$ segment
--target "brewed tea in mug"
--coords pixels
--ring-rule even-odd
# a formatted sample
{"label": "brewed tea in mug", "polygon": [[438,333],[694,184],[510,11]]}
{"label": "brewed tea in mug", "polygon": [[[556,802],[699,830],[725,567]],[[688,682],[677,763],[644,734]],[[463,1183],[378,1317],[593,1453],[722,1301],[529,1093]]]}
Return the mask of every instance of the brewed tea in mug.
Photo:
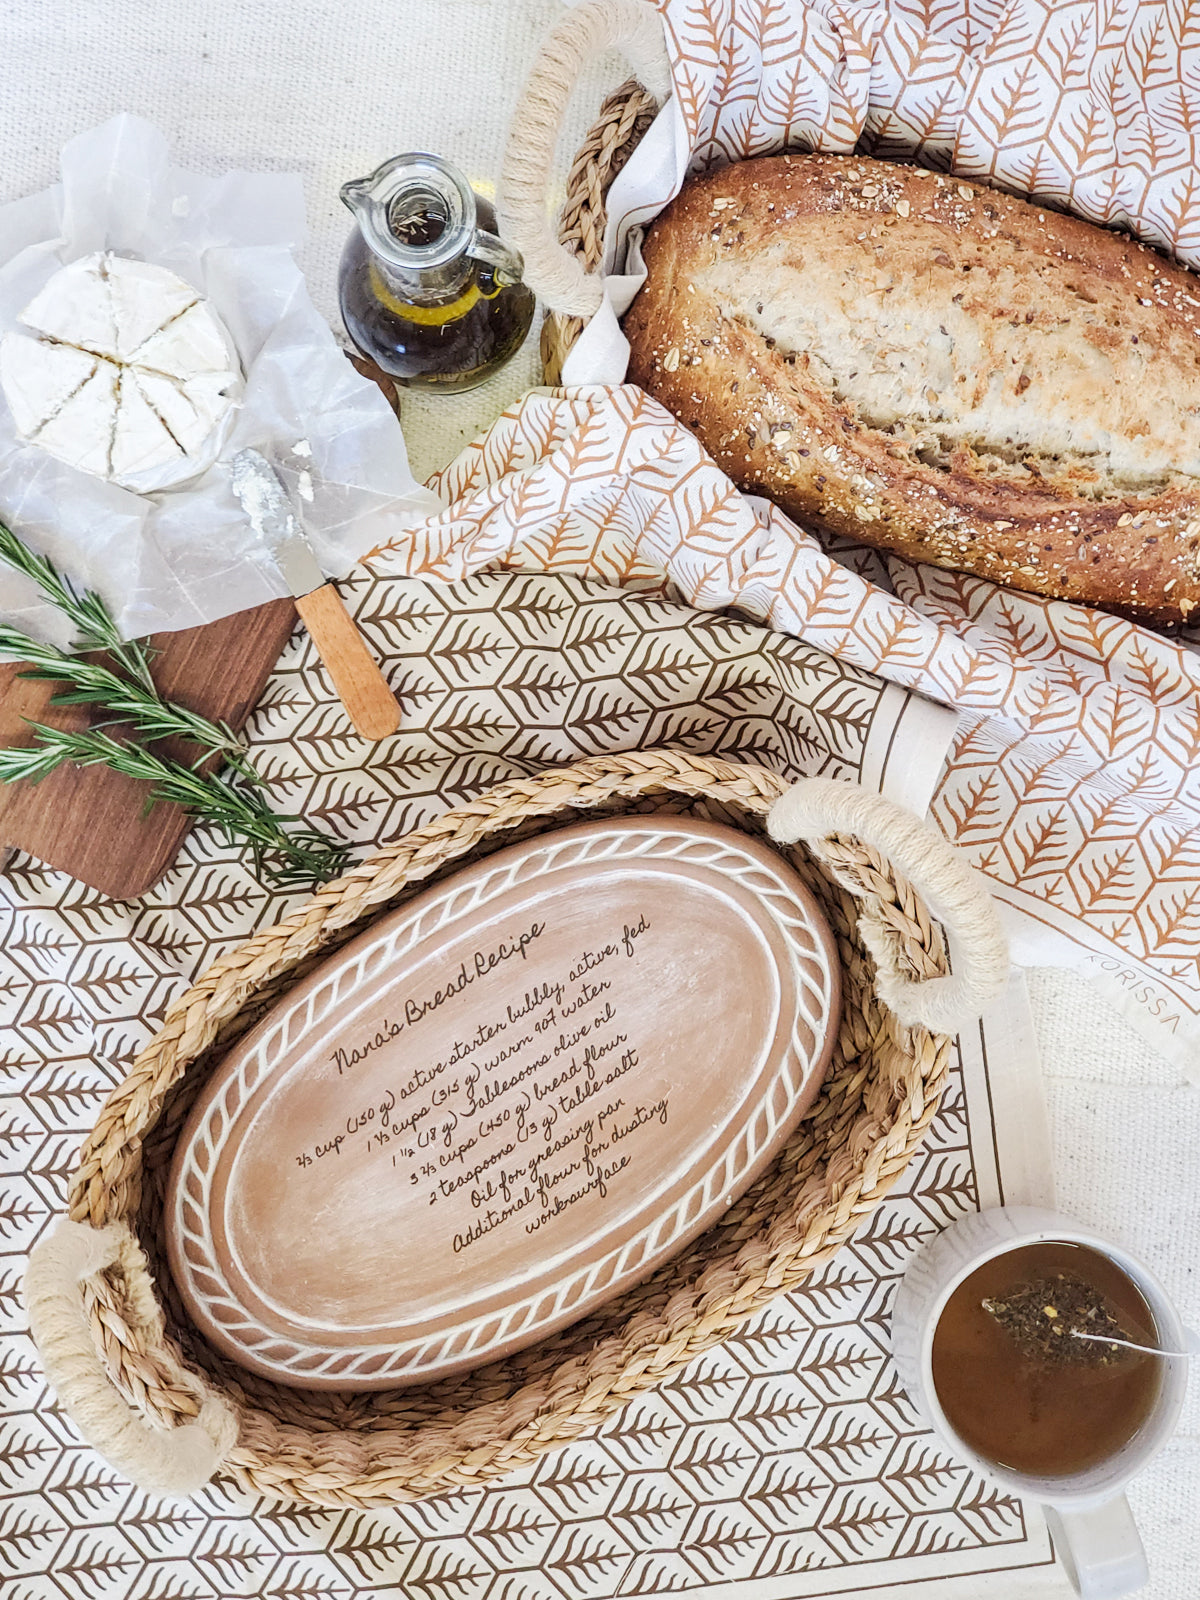
{"label": "brewed tea in mug", "polygon": [[[1132,1593],[1149,1581],[1145,1553],[1124,1489],[1165,1445],[1178,1421],[1187,1384],[1188,1351],[1200,1347],[1153,1273],[1125,1250],[1073,1218],[1039,1207],[1005,1206],[965,1214],[924,1245],[910,1261],[892,1304],[892,1348],[899,1377],[931,1431],[968,1466],[1004,1491],[1037,1502],[1066,1577],[1082,1600],[1111,1600]],[[1150,1345],[1150,1354],[1125,1349],[1127,1343]]]}
{"label": "brewed tea in mug", "polygon": [[1028,1476],[1065,1477],[1084,1472],[1110,1458],[1138,1433],[1155,1409],[1162,1380],[1162,1358],[1099,1339],[1079,1340],[1071,1330],[1092,1327],[1132,1342],[1156,1346],[1160,1341],[1152,1312],[1135,1284],[1111,1259],[1081,1244],[1045,1240],[989,1258],[956,1287],[938,1318],[932,1349],[932,1381],[947,1420],[967,1445],[996,1465]]}

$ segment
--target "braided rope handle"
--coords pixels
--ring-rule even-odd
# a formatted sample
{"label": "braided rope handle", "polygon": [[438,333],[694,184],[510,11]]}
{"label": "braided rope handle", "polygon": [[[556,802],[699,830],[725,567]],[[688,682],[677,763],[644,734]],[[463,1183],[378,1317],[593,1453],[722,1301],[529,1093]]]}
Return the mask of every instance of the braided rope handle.
{"label": "braided rope handle", "polygon": [[[606,97],[596,118],[576,156],[566,180],[566,196],[556,230],[561,245],[579,259],[586,272],[592,273],[602,264],[609,188],[646,133],[659,109],[656,100],[632,77]],[[564,363],[586,325],[585,319],[547,310],[539,339],[544,382],[554,387],[561,383]]]}
{"label": "braided rope handle", "polygon": [[588,272],[579,258],[558,242],[546,207],[552,164],[565,110],[582,66],[607,48],[619,48],[642,83],[660,102],[671,92],[670,68],[661,16],[647,0],[585,0],[565,15],[546,40],[518,101],[502,167],[501,184],[503,227],[508,240],[524,257],[524,279],[551,311],[590,318],[603,302],[603,287],[598,277]]}
{"label": "braided rope handle", "polygon": [[[147,1492],[172,1499],[194,1494],[213,1476],[236,1443],[237,1422],[232,1408],[169,1355],[143,1254],[127,1225],[115,1222],[99,1230],[64,1219],[32,1250],[24,1281],[24,1295],[32,1334],[47,1376],[63,1408],[85,1439],[128,1479]],[[172,1367],[175,1383],[196,1395],[196,1420],[170,1430],[152,1426],[114,1384],[97,1349],[82,1297],[85,1284],[112,1268],[124,1274],[131,1290],[125,1313],[154,1346],[159,1364]]]}
{"label": "braided rope handle", "polygon": [[[1011,968],[1007,941],[992,899],[956,848],[929,824],[879,794],[845,782],[814,777],[795,784],[774,804],[768,818],[769,835],[779,843],[805,842],[846,888],[860,898],[859,931],[876,964],[878,997],[907,1025],[920,1025],[937,1034],[955,1035],[1003,991]],[[870,888],[859,872],[847,872],[840,863],[836,841],[847,836],[869,846],[904,876],[920,899],[944,926],[956,968],[951,974],[914,977],[896,930],[871,911]],[[922,907],[913,905],[914,916],[922,914]]]}

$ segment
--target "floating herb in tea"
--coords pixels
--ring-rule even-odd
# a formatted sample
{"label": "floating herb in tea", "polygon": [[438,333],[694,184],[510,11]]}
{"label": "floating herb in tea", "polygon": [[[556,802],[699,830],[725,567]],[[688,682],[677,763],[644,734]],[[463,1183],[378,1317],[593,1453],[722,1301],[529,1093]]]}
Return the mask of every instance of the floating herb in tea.
{"label": "floating herb in tea", "polygon": [[[1113,1308],[1112,1303],[1092,1285],[1072,1273],[1064,1272],[1027,1282],[1003,1298],[983,1298],[981,1305],[1010,1334],[1023,1358],[1059,1364],[1109,1365],[1128,1356],[1124,1342],[1137,1338]],[[1117,1342],[1100,1342],[1104,1337]]]}

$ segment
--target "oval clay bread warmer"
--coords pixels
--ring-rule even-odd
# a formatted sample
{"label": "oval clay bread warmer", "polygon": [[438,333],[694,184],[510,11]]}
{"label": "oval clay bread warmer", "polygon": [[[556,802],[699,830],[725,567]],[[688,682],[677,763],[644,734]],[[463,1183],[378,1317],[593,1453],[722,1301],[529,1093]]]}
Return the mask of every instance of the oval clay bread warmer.
{"label": "oval clay bread warmer", "polygon": [[199,1097],[177,1147],[166,1204],[170,1263],[186,1305],[205,1337],[239,1363],[284,1385],[364,1390],[427,1381],[510,1353],[571,1322],[648,1274],[712,1222],[769,1163],[818,1092],[836,1033],[840,994],[834,943],[814,900],[780,854],[739,831],[686,818],[626,817],[575,825],[506,849],[428,889],[331,957],[295,989],[223,1061]]}

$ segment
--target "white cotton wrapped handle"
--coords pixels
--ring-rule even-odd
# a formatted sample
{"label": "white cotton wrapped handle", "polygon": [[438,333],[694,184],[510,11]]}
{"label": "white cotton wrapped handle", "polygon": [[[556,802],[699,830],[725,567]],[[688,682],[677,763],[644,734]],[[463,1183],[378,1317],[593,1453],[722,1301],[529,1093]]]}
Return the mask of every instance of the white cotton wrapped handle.
{"label": "white cotton wrapped handle", "polygon": [[501,181],[503,231],[507,241],[522,253],[525,280],[552,312],[589,318],[602,304],[603,283],[557,241],[547,204],[552,164],[563,116],[582,65],[607,49],[616,48],[625,56],[639,81],[661,103],[671,91],[670,67],[661,14],[646,0],[585,0],[565,15],[545,42],[516,107],[504,160]]}
{"label": "white cotton wrapped handle", "polygon": [[32,1333],[47,1377],[78,1432],[124,1476],[148,1493],[174,1499],[196,1493],[211,1477],[236,1443],[237,1421],[232,1409],[218,1396],[206,1394],[195,1422],[171,1429],[156,1428],[131,1407],[112,1382],[97,1351],[80,1290],[84,1281],[139,1252],[130,1230],[120,1223],[97,1229],[64,1219],[33,1249],[24,1280],[24,1294]]}
{"label": "white cotton wrapped handle", "polygon": [[781,843],[805,842],[819,858],[824,856],[823,842],[832,835],[851,836],[872,847],[900,871],[946,931],[954,972],[930,979],[913,979],[901,963],[899,935],[867,906],[860,906],[859,930],[877,965],[877,994],[902,1022],[952,1036],[975,1020],[1003,991],[1011,968],[1007,941],[992,899],[959,852],[932,827],[883,796],[850,783],[814,777],[795,784],[773,804],[766,823],[771,837]]}

